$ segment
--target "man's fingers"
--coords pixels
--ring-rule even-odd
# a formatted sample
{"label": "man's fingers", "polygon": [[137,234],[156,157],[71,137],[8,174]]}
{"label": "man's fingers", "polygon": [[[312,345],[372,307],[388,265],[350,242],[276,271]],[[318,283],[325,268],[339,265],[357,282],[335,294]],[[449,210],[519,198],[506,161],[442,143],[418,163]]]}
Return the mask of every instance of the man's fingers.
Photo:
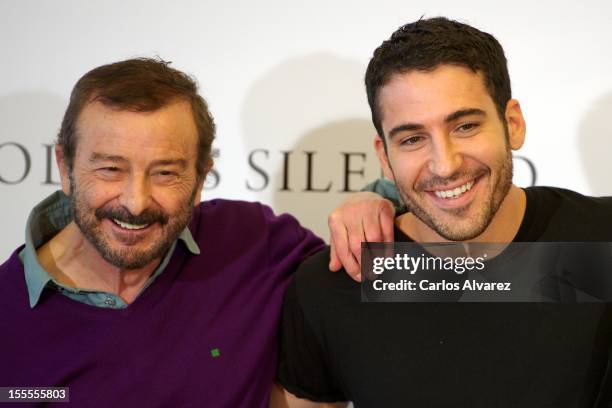
{"label": "man's fingers", "polygon": [[351,253],[346,258],[342,260],[344,267],[346,271],[352,279],[358,282],[361,282],[360,266],[355,259]]}
{"label": "man's fingers", "polygon": [[335,249],[334,238],[332,235],[330,238],[330,258],[329,267],[330,271],[336,272],[337,271],[341,269],[342,265],[338,256]]}
{"label": "man's fingers", "polygon": [[[338,271],[343,266],[349,276],[358,282],[360,282],[360,276],[361,269],[351,250],[353,244],[349,242],[349,232],[344,228],[344,234],[337,234],[330,240],[333,247],[333,254],[330,261],[330,270]],[[335,237],[340,237],[341,244],[336,241]],[[336,269],[331,269],[337,267]]]}
{"label": "man's fingers", "polygon": [[331,214],[328,221],[330,230],[330,259],[329,266],[330,270],[335,271],[339,269],[341,264],[349,275],[360,282],[361,242],[368,242],[393,241],[393,235],[394,211],[391,204],[373,193],[362,192],[356,194],[345,202]]}
{"label": "man's fingers", "polygon": [[383,206],[379,214],[380,227],[382,231],[382,242],[390,242],[394,241],[394,226],[395,210],[393,206],[388,202],[387,204]]}
{"label": "man's fingers", "polygon": [[359,282],[360,280],[360,266],[356,258],[355,258],[351,249],[349,241],[346,241],[343,251],[338,251],[336,252],[339,258],[339,260],[342,264],[347,273],[351,276],[351,278]]}
{"label": "man's fingers", "polygon": [[[335,231],[333,239],[335,253],[340,263],[341,263],[345,270],[354,280],[359,281],[360,268],[358,260],[354,256],[354,248],[356,244],[360,244],[359,237],[355,243],[355,229],[350,230],[348,226],[343,223],[339,224],[334,226]],[[331,225],[336,223],[330,222]]]}
{"label": "man's fingers", "polygon": [[358,278],[360,275],[361,249],[361,243],[365,240],[363,228],[360,222],[357,227],[347,231],[348,233],[348,237],[350,253],[347,256],[351,258],[346,260],[350,268],[350,270],[345,263],[345,268],[347,271],[355,280],[360,281]]}
{"label": "man's fingers", "polygon": [[354,228],[352,230],[348,229],[346,230],[347,234],[346,251],[342,251],[339,255],[341,256],[341,261],[346,271],[354,280],[359,281],[360,269],[359,259],[354,254],[360,254],[361,238],[363,235],[362,231],[359,231]]}
{"label": "man's fingers", "polygon": [[380,242],[383,238],[381,227],[379,214],[375,213],[370,216],[365,216],[362,220],[362,226],[364,239],[363,240],[367,242]]}
{"label": "man's fingers", "polygon": [[349,239],[349,232],[345,224],[338,220],[334,214],[329,216],[330,239],[332,250],[330,260],[330,270],[339,270],[341,265],[355,280],[355,274],[359,274],[359,265],[354,258],[352,254]]}

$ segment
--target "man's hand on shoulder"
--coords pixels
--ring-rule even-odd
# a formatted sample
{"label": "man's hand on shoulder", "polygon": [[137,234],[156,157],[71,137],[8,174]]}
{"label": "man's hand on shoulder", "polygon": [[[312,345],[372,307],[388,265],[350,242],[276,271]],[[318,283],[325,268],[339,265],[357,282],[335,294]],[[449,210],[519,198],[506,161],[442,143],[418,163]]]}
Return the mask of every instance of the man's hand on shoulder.
{"label": "man's hand on shoulder", "polygon": [[391,242],[393,238],[393,233],[395,210],[392,202],[375,193],[369,192],[359,192],[350,195],[345,201],[330,214],[328,221],[330,232],[330,243],[331,247],[329,267],[331,271],[338,271],[343,267],[354,280],[361,281],[360,271],[361,249],[361,242]]}
{"label": "man's hand on shoulder", "polygon": [[319,402],[315,402],[299,398],[295,396],[286,390],[279,384],[274,384],[272,388],[269,406],[271,408],[344,408],[349,404],[346,402],[331,403]]}

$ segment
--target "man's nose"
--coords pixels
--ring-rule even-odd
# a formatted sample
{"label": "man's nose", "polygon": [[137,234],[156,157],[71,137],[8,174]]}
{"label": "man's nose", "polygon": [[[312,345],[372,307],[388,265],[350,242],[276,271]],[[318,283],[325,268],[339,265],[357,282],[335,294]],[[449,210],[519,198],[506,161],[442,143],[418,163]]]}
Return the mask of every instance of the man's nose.
{"label": "man's nose", "polygon": [[140,215],[143,211],[149,207],[151,200],[151,196],[150,185],[148,181],[145,177],[131,177],[124,187],[121,197],[121,204],[133,215]]}
{"label": "man's nose", "polygon": [[454,175],[458,171],[462,164],[462,156],[457,147],[453,142],[451,138],[447,136],[440,136],[442,137],[435,138],[432,147],[431,157],[429,163],[429,171],[433,174],[442,178],[448,178]]}

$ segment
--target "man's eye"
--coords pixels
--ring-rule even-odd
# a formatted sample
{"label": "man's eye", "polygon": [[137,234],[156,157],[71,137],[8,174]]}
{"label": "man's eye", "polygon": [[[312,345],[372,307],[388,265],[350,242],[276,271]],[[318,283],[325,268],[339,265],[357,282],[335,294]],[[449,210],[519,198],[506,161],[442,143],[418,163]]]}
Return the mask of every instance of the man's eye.
{"label": "man's eye", "polygon": [[107,166],[109,167],[104,167],[96,169],[96,173],[100,178],[108,180],[116,180],[122,177],[122,169],[118,167],[112,166]]}
{"label": "man's eye", "polygon": [[470,122],[461,125],[456,128],[457,131],[465,133],[466,132],[468,132],[478,127],[479,124],[474,122]]}
{"label": "man's eye", "polygon": [[167,170],[163,170],[156,173],[155,172],[155,176],[165,181],[177,179],[178,175],[176,172]]}
{"label": "man's eye", "polygon": [[411,146],[417,145],[419,143],[424,139],[423,136],[412,136],[402,139],[401,143],[402,145]]}

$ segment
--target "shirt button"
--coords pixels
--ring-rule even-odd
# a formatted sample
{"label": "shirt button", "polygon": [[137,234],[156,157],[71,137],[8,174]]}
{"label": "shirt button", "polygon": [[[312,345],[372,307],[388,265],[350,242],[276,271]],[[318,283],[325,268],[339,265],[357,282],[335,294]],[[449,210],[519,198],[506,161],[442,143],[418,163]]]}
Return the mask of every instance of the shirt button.
{"label": "shirt button", "polygon": [[116,303],[115,299],[111,298],[112,297],[107,296],[104,302],[106,305],[111,306],[115,306],[116,304]]}

